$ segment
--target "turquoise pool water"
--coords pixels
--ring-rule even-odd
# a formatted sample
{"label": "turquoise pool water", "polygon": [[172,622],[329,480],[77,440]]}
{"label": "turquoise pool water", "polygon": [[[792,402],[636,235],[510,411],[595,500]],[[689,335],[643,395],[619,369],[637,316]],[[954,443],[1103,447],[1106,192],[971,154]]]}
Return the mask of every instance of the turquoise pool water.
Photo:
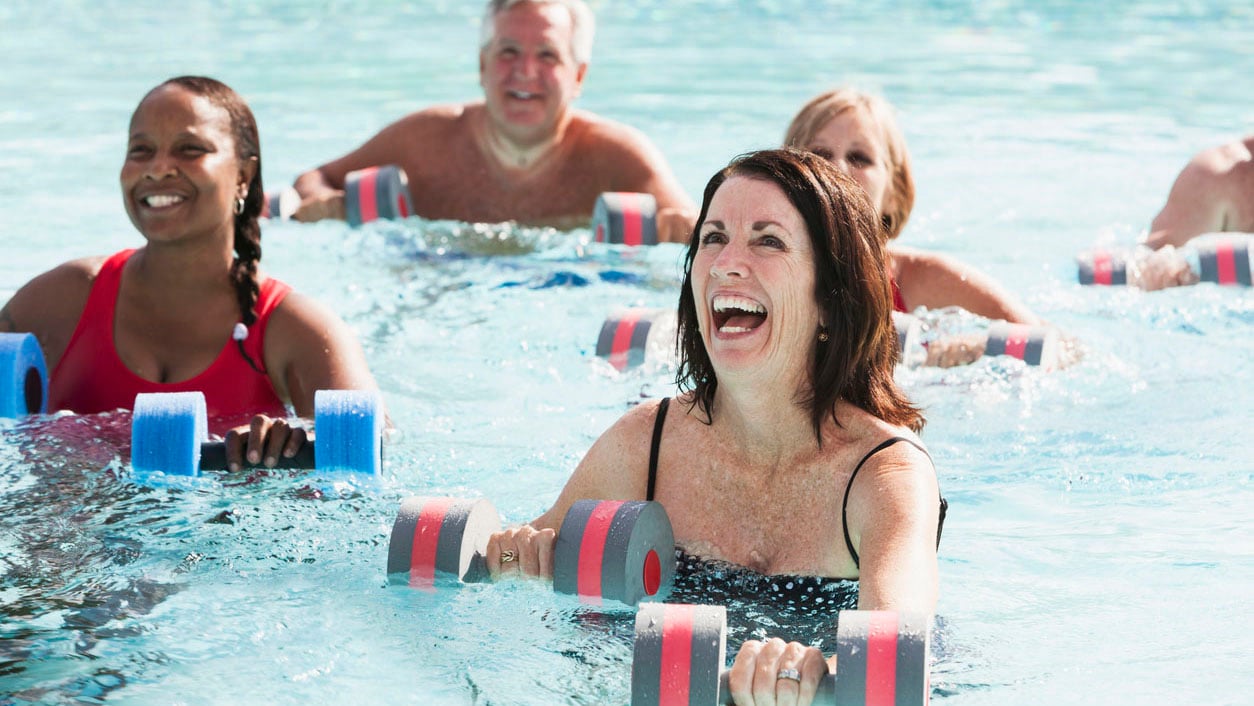
{"label": "turquoise pool water", "polygon": [[[1248,131],[1254,122],[1253,8],[1241,2],[836,3],[601,2],[594,62],[579,105],[640,127],[658,143],[695,199],[709,174],[738,152],[777,144],[794,110],[818,90],[845,82],[880,91],[898,106],[917,169],[919,200],[902,242],[949,253],[994,274],[1087,348],[1081,364],[1049,375],[994,361],[952,371],[902,371],[899,379],[930,417],[925,433],[952,507],[941,549],[941,593],[933,699],[946,704],[1245,704],[1254,679],[1251,418],[1254,366],[1254,295],[1205,285],[1155,294],[1078,287],[1071,256],[1093,243],[1131,243],[1160,206],[1174,175],[1194,151]],[[264,266],[337,309],[361,336],[399,431],[389,441],[382,487],[339,491],[298,475],[221,477],[194,486],[149,488],[131,483],[117,459],[126,441],[126,416],[43,419],[0,428],[0,703],[248,703],[619,704],[627,702],[630,613],[593,614],[535,584],[479,586],[433,596],[385,587],[386,539],[399,498],[415,493],[488,496],[511,522],[542,512],[591,441],[635,400],[670,391],[666,369],[617,374],[591,354],[602,318],[617,305],[673,306],[680,249],[619,253],[586,246],[588,234],[411,222],[351,231],[340,224],[266,226]],[[145,90],[172,74],[205,73],[226,80],[250,100],[262,127],[265,178],[272,187],[351,148],[395,117],[430,103],[475,97],[478,3],[187,3],[14,3],[0,7],[0,299],[35,274],[69,258],[139,243],[122,210],[116,181],[130,112]],[[556,279],[587,285],[539,287]]]}

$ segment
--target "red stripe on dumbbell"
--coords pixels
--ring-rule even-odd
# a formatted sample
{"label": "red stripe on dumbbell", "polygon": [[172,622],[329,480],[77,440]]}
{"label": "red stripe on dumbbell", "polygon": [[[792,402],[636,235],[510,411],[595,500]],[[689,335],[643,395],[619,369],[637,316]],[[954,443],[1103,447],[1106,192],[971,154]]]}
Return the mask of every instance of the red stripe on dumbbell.
{"label": "red stripe on dumbbell", "polygon": [[403,193],[398,193],[396,197],[396,212],[400,218],[407,218],[410,214],[408,210],[405,197]]}
{"label": "red stripe on dumbbell", "polygon": [[697,606],[682,604],[665,604],[664,609],[664,617],[660,655],[659,706],[689,706],[689,691],[692,653],[693,625]]}
{"label": "red stripe on dumbbell", "polygon": [[885,611],[876,611],[870,618],[868,625],[867,641],[866,706],[894,706],[895,700],[898,623],[897,613]]}
{"label": "red stripe on dumbbell", "polygon": [[436,557],[441,529],[446,515],[454,500],[450,498],[442,498],[429,501],[424,504],[415,527],[411,552],[409,579],[409,586],[433,592],[436,566]]}
{"label": "red stripe on dumbbell", "polygon": [[643,244],[643,221],[641,213],[641,199],[639,194],[623,194],[620,203],[622,207],[623,231],[623,244],[627,245],[638,246]]}
{"label": "red stripe on dumbbell", "polygon": [[378,167],[372,167],[365,170],[358,183],[359,206],[362,224],[378,220],[378,209],[376,187],[378,172]]}
{"label": "red stripe on dumbbell", "polygon": [[1235,254],[1233,244],[1229,242],[1221,242],[1216,245],[1215,252],[1218,284],[1236,284],[1237,280]]}
{"label": "red stripe on dumbbell", "polygon": [[615,331],[609,360],[612,366],[621,371],[628,367],[633,332],[640,318],[640,314],[637,310],[623,314]]}
{"label": "red stripe on dumbbell", "polygon": [[1023,324],[1012,324],[1007,332],[1005,343],[1005,354],[1020,360],[1024,359],[1026,349],[1030,335],[1030,327]]}
{"label": "red stripe on dumbbell", "polygon": [[1110,254],[1106,252],[1095,252],[1093,258],[1093,278],[1094,284],[1103,285],[1112,285],[1112,264]]}
{"label": "red stripe on dumbbell", "polygon": [[581,602],[600,606],[602,595],[602,568],[607,536],[615,514],[622,505],[622,501],[605,501],[598,504],[589,517],[583,531],[580,546],[577,583],[577,593]]}

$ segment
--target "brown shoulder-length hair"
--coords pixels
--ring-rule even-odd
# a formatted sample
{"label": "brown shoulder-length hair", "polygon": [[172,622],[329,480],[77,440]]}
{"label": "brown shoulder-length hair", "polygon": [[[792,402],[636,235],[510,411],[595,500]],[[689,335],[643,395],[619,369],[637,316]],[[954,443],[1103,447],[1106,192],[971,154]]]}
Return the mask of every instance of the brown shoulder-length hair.
{"label": "brown shoulder-length hair", "polygon": [[715,193],[729,177],[740,176],[773,183],[782,190],[805,223],[813,248],[815,264],[815,299],[829,333],[829,341],[819,342],[817,331],[811,353],[810,392],[798,403],[810,409],[814,430],[821,443],[821,426],[828,416],[839,426],[835,413],[838,401],[848,402],[889,423],[919,431],[925,422],[922,415],[896,386],[892,375],[898,356],[884,238],[873,207],[858,184],[822,158],[810,152],[790,149],[756,151],[738,157],[712,177],[705,188],[700,214],[692,234],[684,264],[684,276],[678,308],[678,343],[680,358],[676,379],[681,392],[693,392],[693,400],[712,421],[714,398],[718,382],[699,330],[691,271],[700,243],[699,233]]}
{"label": "brown shoulder-length hair", "polygon": [[844,87],[819,94],[806,103],[793,119],[784,137],[784,146],[806,150],[820,131],[835,117],[852,110],[860,111],[877,126],[886,149],[887,167],[890,177],[881,216],[888,238],[892,239],[900,235],[912,211],[915,199],[915,186],[910,158],[904,136],[897,123],[892,106],[883,98],[848,87]]}

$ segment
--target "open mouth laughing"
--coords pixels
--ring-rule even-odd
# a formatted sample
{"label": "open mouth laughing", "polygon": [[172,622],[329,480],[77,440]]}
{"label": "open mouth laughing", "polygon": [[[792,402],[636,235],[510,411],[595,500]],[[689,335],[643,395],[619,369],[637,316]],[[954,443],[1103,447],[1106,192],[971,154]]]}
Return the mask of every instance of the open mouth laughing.
{"label": "open mouth laughing", "polygon": [[729,334],[746,333],[758,328],[766,319],[768,313],[762,304],[750,298],[736,295],[715,295],[712,302],[714,327],[718,332]]}

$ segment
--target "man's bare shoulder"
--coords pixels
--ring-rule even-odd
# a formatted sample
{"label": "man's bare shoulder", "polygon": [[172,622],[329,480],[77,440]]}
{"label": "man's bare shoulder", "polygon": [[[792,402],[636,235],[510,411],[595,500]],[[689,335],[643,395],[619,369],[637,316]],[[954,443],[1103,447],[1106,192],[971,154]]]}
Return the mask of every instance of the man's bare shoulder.
{"label": "man's bare shoulder", "polygon": [[650,142],[640,130],[625,124],[582,110],[576,110],[572,116],[572,129],[578,135],[583,149],[595,150],[603,154],[618,156],[626,154],[645,154],[652,149]]}
{"label": "man's bare shoulder", "polygon": [[416,130],[424,133],[437,134],[462,130],[476,112],[482,110],[482,105],[475,103],[461,103],[457,104],[442,104],[428,107],[422,110],[411,113],[397,121],[394,126],[409,130]]}

